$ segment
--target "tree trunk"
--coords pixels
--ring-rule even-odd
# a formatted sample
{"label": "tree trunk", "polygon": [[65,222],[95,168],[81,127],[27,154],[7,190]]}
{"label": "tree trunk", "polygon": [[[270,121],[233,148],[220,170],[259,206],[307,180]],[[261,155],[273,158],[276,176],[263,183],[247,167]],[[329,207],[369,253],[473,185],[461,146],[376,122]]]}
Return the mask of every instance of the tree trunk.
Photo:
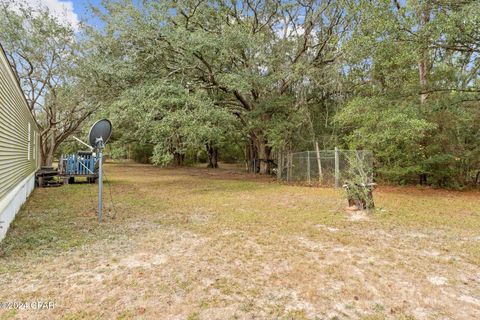
{"label": "tree trunk", "polygon": [[207,167],[210,168],[218,168],[218,149],[215,147],[210,143],[209,143],[206,145],[208,157],[208,163]]}
{"label": "tree trunk", "polygon": [[421,105],[424,105],[428,97],[428,93],[424,92],[426,90],[427,86],[427,62],[426,60],[423,56],[418,63],[419,71],[419,77],[422,94],[421,92],[420,97],[420,101]]}
{"label": "tree trunk", "polygon": [[41,135],[39,140],[40,158],[40,162],[41,166],[45,166],[46,164],[46,155],[47,153],[45,143],[42,136]]}
{"label": "tree trunk", "polygon": [[262,174],[269,174],[270,172],[270,161],[271,149],[267,144],[266,140],[265,139],[261,139],[257,144],[258,155],[259,159],[259,173]]}
{"label": "tree trunk", "polygon": [[[426,104],[428,97],[428,93],[426,92],[428,88],[428,75],[429,71],[428,68],[429,64],[428,51],[428,46],[421,43],[420,45],[421,47],[419,55],[418,68],[420,88],[421,91],[420,96],[420,106],[423,110],[423,106]],[[419,20],[420,32],[430,20],[430,10],[427,3],[421,10]],[[420,184],[422,185],[427,183],[427,176],[425,173],[421,173],[419,178],[420,180]],[[427,39],[423,39],[423,42],[427,43]]]}
{"label": "tree trunk", "polygon": [[183,166],[184,164],[184,158],[185,158],[184,154],[176,153],[174,153],[174,166]]}
{"label": "tree trunk", "polygon": [[246,145],[245,152],[245,156],[247,168],[247,171],[252,173],[256,173],[258,172],[257,167],[258,169],[258,153],[255,145],[256,145],[254,136],[252,135],[249,140],[248,144]]}
{"label": "tree trunk", "polygon": [[53,160],[54,155],[53,148],[49,148],[49,149],[46,155],[45,159],[42,159],[42,166],[52,166]]}
{"label": "tree trunk", "polygon": [[43,137],[40,138],[41,161],[41,166],[52,166],[53,161],[54,159],[54,155],[59,143],[56,140],[56,126],[52,125]]}
{"label": "tree trunk", "polygon": [[[428,65],[429,61],[428,56],[428,46],[423,43],[421,43],[420,55],[418,64],[419,72],[419,80],[421,89],[420,100],[421,105],[425,104],[429,94],[425,92],[427,88]],[[427,25],[430,20],[430,10],[427,3],[425,7],[421,9],[420,16],[420,21],[419,23],[420,27],[420,31]],[[427,39],[422,40],[427,44]]]}
{"label": "tree trunk", "polygon": [[[246,148],[246,154],[248,167],[248,171],[251,172],[263,174],[269,174],[271,169],[271,154],[272,148],[268,144],[266,139],[262,137],[258,134],[251,134],[249,144]],[[257,138],[260,136],[262,138]]]}
{"label": "tree trunk", "polygon": [[245,149],[245,154],[247,166],[247,171],[250,172],[264,174],[269,174],[272,168],[271,163],[272,165],[272,148],[268,144],[266,138],[258,138],[258,135],[253,134],[250,136],[250,140]]}

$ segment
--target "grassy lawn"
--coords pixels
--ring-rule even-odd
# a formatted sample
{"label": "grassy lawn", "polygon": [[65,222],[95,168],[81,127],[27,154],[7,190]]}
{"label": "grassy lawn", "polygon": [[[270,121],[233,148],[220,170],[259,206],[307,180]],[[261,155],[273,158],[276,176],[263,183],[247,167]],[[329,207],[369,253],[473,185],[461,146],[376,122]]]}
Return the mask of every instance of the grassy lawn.
{"label": "grassy lawn", "polygon": [[134,164],[108,164],[105,170],[111,183],[114,211],[110,202],[109,187],[105,193],[107,216],[100,226],[96,220],[96,187],[88,184],[69,185],[60,188],[36,189],[16,219],[5,240],[0,243],[0,301],[54,301],[55,308],[47,310],[16,310],[0,309],[0,319],[274,319],[473,319],[480,315],[480,192],[455,192],[417,188],[381,187],[374,193],[377,211],[369,214],[353,214],[345,211],[345,201],[340,190],[282,185],[267,178],[246,175],[234,168],[211,170],[200,168],[166,169]]}

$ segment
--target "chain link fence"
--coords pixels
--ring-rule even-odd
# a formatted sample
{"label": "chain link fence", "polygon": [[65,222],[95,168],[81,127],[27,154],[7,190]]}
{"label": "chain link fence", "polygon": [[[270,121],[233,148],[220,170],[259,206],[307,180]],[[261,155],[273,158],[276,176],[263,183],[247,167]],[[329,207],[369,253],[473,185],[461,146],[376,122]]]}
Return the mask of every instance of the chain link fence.
{"label": "chain link fence", "polygon": [[342,150],[337,149],[333,150],[329,150],[307,151],[280,155],[278,159],[277,179],[290,182],[302,182],[310,184],[325,185],[339,187],[354,173],[363,175],[368,182],[373,182],[373,155],[371,151],[365,150]]}

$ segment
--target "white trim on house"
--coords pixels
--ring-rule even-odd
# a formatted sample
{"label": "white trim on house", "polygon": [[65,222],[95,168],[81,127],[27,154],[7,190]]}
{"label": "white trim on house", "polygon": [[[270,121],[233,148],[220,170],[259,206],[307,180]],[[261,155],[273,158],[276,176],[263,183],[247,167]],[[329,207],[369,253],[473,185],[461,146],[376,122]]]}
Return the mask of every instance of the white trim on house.
{"label": "white trim on house", "polygon": [[0,242],[4,238],[11,223],[14,219],[19,210],[35,187],[35,172],[31,174],[10,191],[2,198],[0,200]]}

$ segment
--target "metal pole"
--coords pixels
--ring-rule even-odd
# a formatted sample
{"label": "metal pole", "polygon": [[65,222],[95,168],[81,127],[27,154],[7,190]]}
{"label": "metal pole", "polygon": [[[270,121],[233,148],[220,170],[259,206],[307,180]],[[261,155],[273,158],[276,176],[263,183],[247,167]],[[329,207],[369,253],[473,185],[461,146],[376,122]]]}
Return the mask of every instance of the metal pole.
{"label": "metal pole", "polygon": [[311,172],[310,163],[310,151],[307,151],[307,180],[310,185],[311,181],[311,174],[310,170]]}
{"label": "metal pole", "polygon": [[102,201],[103,187],[103,170],[102,166],[103,162],[102,147],[100,147],[99,149],[98,147],[99,157],[99,175],[98,180],[99,178],[98,191],[98,222],[102,222],[102,209],[103,205]]}
{"label": "metal pole", "polygon": [[283,163],[282,152],[279,150],[277,154],[277,180],[281,180],[282,178]]}
{"label": "metal pole", "polygon": [[315,141],[315,146],[317,159],[317,163],[319,175],[319,182],[322,183],[323,181],[323,176],[321,160],[320,152],[319,147],[318,141]]}
{"label": "metal pole", "polygon": [[86,143],[84,142],[80,139],[74,136],[71,136],[80,143],[88,147],[91,152],[94,148]]}
{"label": "metal pole", "polygon": [[339,182],[340,176],[339,178],[340,173],[339,164],[339,152],[338,147],[335,147],[335,187],[338,188],[339,188]]}

